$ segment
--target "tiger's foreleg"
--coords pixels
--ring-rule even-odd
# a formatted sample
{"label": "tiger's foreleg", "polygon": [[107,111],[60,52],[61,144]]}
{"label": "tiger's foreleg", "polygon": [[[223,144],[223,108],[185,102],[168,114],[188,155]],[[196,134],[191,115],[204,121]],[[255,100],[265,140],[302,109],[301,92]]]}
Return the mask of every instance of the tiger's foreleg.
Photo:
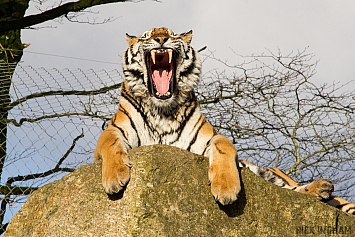
{"label": "tiger's foreleg", "polygon": [[237,154],[236,150],[231,142],[225,137],[221,135],[215,135],[211,141],[210,148],[209,161],[210,165],[208,174],[211,185],[211,191],[216,200],[222,204],[225,205],[233,203],[237,198],[237,194],[241,191],[240,180],[239,175],[237,167]]}
{"label": "tiger's foreleg", "polygon": [[106,193],[110,194],[117,193],[123,189],[126,185],[130,179],[130,171],[131,163],[127,151],[122,142],[122,139],[120,133],[110,125],[101,135],[98,141],[94,154],[94,159],[98,160],[102,159],[102,183]]}

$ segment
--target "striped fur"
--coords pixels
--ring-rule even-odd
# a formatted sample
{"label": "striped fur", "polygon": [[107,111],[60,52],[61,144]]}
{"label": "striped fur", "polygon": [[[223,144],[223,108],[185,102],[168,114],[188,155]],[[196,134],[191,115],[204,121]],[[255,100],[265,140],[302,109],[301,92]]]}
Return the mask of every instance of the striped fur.
{"label": "striped fur", "polygon": [[259,167],[249,162],[244,160],[239,160],[239,167],[243,168],[247,168],[257,175],[270,182],[274,184],[283,188],[293,190],[301,193],[313,195],[321,201],[326,203],[342,211],[355,216],[355,204],[349,202],[345,200],[338,197],[332,195],[334,188],[332,182],[326,179],[320,179],[305,185],[301,185],[293,180],[283,172],[278,169],[274,168]]}
{"label": "striped fur", "polygon": [[[102,159],[102,181],[105,191],[109,194],[120,192],[127,184],[130,178],[130,170],[131,164],[127,150],[143,145],[162,144],[175,146],[205,156],[209,158],[209,169],[208,176],[211,183],[211,191],[216,200],[224,205],[229,204],[235,201],[240,190],[240,180],[237,168],[237,153],[232,143],[225,137],[217,133],[201,113],[193,89],[199,81],[201,70],[201,64],[197,52],[191,47],[192,31],[178,35],[166,28],[154,28],[137,37],[127,35],[128,49],[123,53],[122,64],[125,78],[122,87],[119,108],[111,120],[108,126],[99,138],[94,155],[95,160]],[[324,178],[307,185],[300,185],[277,169],[259,167],[245,161],[241,161],[238,166],[248,168],[258,175],[278,186],[300,192],[314,195],[321,200],[353,215],[355,211],[355,205],[337,197],[332,196],[333,184]]]}
{"label": "striped fur", "polygon": [[218,134],[201,113],[193,89],[199,81],[201,69],[201,64],[197,52],[190,46],[192,31],[178,35],[166,28],[154,28],[137,37],[127,35],[128,48],[124,54],[122,62],[125,79],[123,83],[118,111],[113,117],[106,130],[101,134],[95,151],[94,158],[103,160],[102,180],[105,191],[110,194],[120,192],[129,181],[131,163],[127,153],[129,149],[143,145],[164,144],[175,146],[208,157],[210,162],[208,175],[211,183],[211,191],[216,200],[224,205],[229,204],[235,201],[240,190],[240,181],[237,166],[237,153],[232,143],[225,137]]}

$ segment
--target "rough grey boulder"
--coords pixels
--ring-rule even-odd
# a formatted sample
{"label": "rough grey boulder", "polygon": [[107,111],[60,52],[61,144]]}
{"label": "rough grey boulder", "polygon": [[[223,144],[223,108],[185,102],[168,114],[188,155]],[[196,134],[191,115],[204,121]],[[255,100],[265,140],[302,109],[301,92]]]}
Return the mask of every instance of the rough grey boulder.
{"label": "rough grey boulder", "polygon": [[33,193],[21,209],[12,219],[5,235],[6,237],[19,236],[44,236],[48,237],[71,236],[176,236],[289,236],[328,236],[333,233],[343,236],[355,236],[355,218],[341,212],[336,209],[318,201],[312,196],[304,195],[277,187],[263,180],[247,170],[241,170],[243,186],[242,190],[236,203],[225,207],[218,205],[211,195],[207,177],[208,159],[177,148],[161,145],[136,148],[130,152],[133,163],[132,178],[124,192],[114,196],[108,196],[104,191],[101,185],[101,163],[97,162],[83,166],[60,180],[46,185]]}

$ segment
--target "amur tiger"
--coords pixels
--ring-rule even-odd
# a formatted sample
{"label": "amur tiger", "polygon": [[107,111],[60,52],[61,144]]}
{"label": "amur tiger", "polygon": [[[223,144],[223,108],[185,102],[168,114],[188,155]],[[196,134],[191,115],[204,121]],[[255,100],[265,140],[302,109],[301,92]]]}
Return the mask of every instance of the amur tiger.
{"label": "amur tiger", "polygon": [[258,175],[281,187],[316,196],[321,200],[348,213],[355,214],[355,205],[337,197],[332,197],[333,185],[329,180],[321,179],[306,185],[300,185],[277,169],[258,167],[246,161],[238,161],[237,152],[232,143],[226,137],[221,135],[209,124],[201,113],[194,91],[200,77],[201,69],[201,63],[197,51],[190,45],[192,38],[192,30],[186,33],[178,34],[167,28],[154,28],[137,37],[126,35],[126,39],[129,45],[122,58],[124,77],[119,105],[119,109],[99,138],[94,155],[95,160],[102,159],[102,184],[107,194],[117,193],[125,187],[130,179],[130,172],[131,162],[127,150],[143,145],[162,144],[174,146],[208,157],[209,161],[208,177],[211,185],[211,192],[215,199],[223,205],[230,204],[237,200],[237,196],[241,188],[240,179],[237,166],[246,167]]}

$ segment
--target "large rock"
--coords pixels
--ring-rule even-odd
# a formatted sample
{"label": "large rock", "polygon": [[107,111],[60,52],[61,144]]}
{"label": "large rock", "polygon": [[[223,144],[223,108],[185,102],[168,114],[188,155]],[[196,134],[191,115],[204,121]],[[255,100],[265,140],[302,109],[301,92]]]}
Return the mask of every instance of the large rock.
{"label": "large rock", "polygon": [[242,181],[244,185],[238,200],[235,204],[225,207],[219,206],[214,200],[210,192],[207,175],[208,163],[207,159],[177,148],[161,145],[134,148],[130,153],[133,164],[131,181],[123,194],[109,197],[105,193],[101,185],[101,163],[99,162],[83,166],[60,180],[44,186],[33,193],[18,213],[14,216],[9,225],[5,236],[44,236],[48,237],[71,236],[175,236],[249,236],[298,236],[303,235],[326,236],[336,232],[342,236],[355,236],[355,218],[341,212],[336,209],[318,201],[313,197],[304,195],[277,187],[263,180],[247,170],[242,170]]}

